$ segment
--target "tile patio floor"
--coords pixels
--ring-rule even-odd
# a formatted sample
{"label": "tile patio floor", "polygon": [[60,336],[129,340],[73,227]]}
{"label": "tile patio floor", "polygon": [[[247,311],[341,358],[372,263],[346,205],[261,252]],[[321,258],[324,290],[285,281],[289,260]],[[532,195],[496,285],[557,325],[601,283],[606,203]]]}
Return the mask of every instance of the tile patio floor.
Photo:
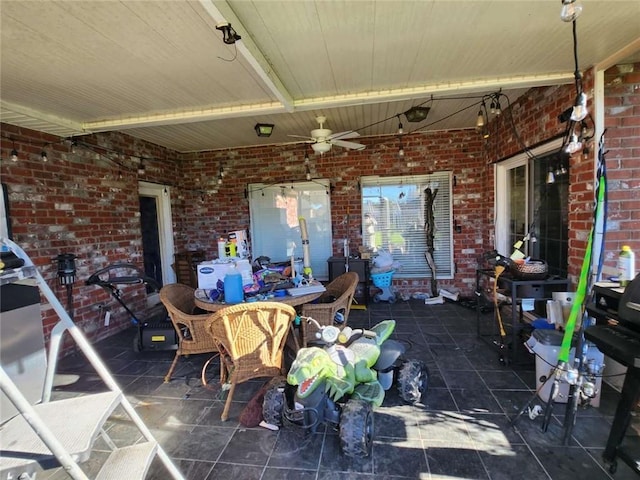
{"label": "tile patio floor", "polygon": [[[203,388],[200,379],[201,367],[211,355],[193,356],[180,360],[173,380],[165,385],[163,378],[174,355],[172,351],[135,353],[132,348],[133,330],[123,332],[97,344],[96,348],[148,426],[188,479],[195,480],[226,479],[248,480],[253,479],[480,479],[503,480],[522,479],[585,480],[639,478],[623,462],[619,462],[617,473],[612,477],[603,466],[601,459],[619,393],[603,384],[600,406],[580,410],[570,446],[562,446],[564,404],[556,404],[552,421],[547,432],[541,430],[542,415],[533,421],[526,415],[521,416],[515,428],[509,422],[534,395],[536,373],[532,356],[523,350],[524,364],[506,367],[499,362],[496,348],[477,336],[476,313],[457,304],[429,305],[414,300],[407,302],[371,304],[367,310],[352,310],[349,325],[368,327],[383,319],[393,318],[398,322],[394,337],[408,341],[412,347],[407,356],[425,361],[430,371],[429,388],[417,406],[403,405],[393,389],[387,393],[384,404],[375,411],[375,431],[373,452],[370,458],[355,459],[341,455],[338,434],[329,428],[308,436],[293,427],[274,432],[261,428],[244,428],[238,421],[240,413],[264,382],[260,380],[238,385],[228,422],[220,422],[224,393]],[[64,358],[58,372],[81,375],[77,383],[57,388],[54,398],[105,389],[81,353]],[[124,416],[117,416],[108,422],[108,433],[116,443],[139,433]],[[635,446],[640,454],[639,422],[635,418],[626,440]],[[152,465],[147,479],[162,480],[170,478],[159,462]],[[53,479],[66,478],[59,470],[37,477]],[[480,321],[493,323],[493,314],[484,314]],[[214,377],[218,369],[213,365],[209,370]]]}

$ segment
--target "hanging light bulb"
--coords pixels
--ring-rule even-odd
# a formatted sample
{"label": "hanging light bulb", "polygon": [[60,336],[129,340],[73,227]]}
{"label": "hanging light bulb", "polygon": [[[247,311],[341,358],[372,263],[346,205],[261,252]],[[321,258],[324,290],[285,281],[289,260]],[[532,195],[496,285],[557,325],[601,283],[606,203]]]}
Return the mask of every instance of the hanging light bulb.
{"label": "hanging light bulb", "polygon": [[496,105],[495,114],[497,115],[501,115],[502,113],[502,111],[500,103],[498,98],[496,98]]}
{"label": "hanging light bulb", "polygon": [[546,182],[547,184],[551,184],[555,183],[555,177],[552,169],[550,167],[547,175]]}
{"label": "hanging light bulb", "polygon": [[561,171],[560,166],[557,166],[554,172],[554,174],[556,177],[561,175],[562,174]]}
{"label": "hanging light bulb", "polygon": [[560,16],[562,21],[567,22],[571,22],[578,18],[582,12],[583,7],[580,0],[562,0],[562,4]]}
{"label": "hanging light bulb", "polygon": [[578,122],[582,121],[588,114],[587,105],[587,95],[583,92],[576,97],[576,101],[573,107],[570,119],[573,121]]}
{"label": "hanging light bulb", "polygon": [[309,164],[310,160],[309,158],[308,151],[305,150],[304,162],[305,164]]}
{"label": "hanging light bulb", "polygon": [[480,109],[478,113],[477,119],[476,122],[476,128],[479,130],[485,125],[483,111],[482,113],[482,109]]}
{"label": "hanging light bulb", "polygon": [[495,99],[492,99],[490,105],[490,112],[492,115],[496,114],[496,104]]}
{"label": "hanging light bulb", "polygon": [[12,162],[17,162],[18,160],[18,152],[14,147],[11,152],[10,158]]}
{"label": "hanging light bulb", "polygon": [[398,135],[402,135],[404,133],[403,129],[403,125],[401,121],[400,120],[400,116],[398,115],[399,122],[398,129]]}
{"label": "hanging light bulb", "polygon": [[405,156],[405,152],[402,143],[400,143],[398,151],[398,157],[403,158]]}
{"label": "hanging light bulb", "polygon": [[46,153],[47,152],[43,150],[41,153],[41,161],[45,163],[48,162],[48,158]]}
{"label": "hanging light bulb", "polygon": [[572,154],[577,152],[581,150],[582,148],[582,142],[576,134],[572,134],[570,138],[570,141],[565,148],[565,152],[569,154]]}
{"label": "hanging light bulb", "polygon": [[311,173],[308,165],[307,164],[306,171],[306,178],[308,181],[311,180]]}
{"label": "hanging light bulb", "polygon": [[564,175],[568,173],[567,169],[563,164],[560,171],[562,175]]}
{"label": "hanging light bulb", "polygon": [[141,158],[140,161],[138,168],[138,174],[141,175],[145,174],[145,168],[144,159]]}
{"label": "hanging light bulb", "polygon": [[484,139],[488,139],[490,136],[489,130],[486,125],[481,128],[482,135]]}
{"label": "hanging light bulb", "polygon": [[222,175],[219,175],[217,178],[217,184],[220,185],[221,185],[223,180]]}
{"label": "hanging light bulb", "polygon": [[224,177],[226,174],[226,173],[222,165],[222,163],[219,168],[219,175],[220,177]]}

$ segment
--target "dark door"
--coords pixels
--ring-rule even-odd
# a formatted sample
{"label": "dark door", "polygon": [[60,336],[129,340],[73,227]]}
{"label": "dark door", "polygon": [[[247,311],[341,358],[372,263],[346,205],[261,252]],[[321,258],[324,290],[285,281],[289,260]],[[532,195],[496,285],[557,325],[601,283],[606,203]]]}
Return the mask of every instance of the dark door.
{"label": "dark door", "polygon": [[145,275],[157,281],[159,286],[162,286],[162,266],[159,235],[158,220],[158,212],[156,200],[154,197],[139,196],[141,220],[143,254]]}

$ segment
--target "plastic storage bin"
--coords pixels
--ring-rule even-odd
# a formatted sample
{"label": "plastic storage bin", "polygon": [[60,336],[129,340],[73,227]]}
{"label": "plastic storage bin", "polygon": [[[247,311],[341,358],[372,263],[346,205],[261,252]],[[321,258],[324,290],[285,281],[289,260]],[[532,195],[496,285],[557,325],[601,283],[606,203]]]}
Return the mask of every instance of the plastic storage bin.
{"label": "plastic storage bin", "polygon": [[[536,380],[536,389],[540,389],[538,395],[542,401],[547,402],[554,382],[555,375],[544,384],[544,387],[540,388],[543,383],[541,377],[548,377],[553,367],[557,365],[560,350],[564,333],[557,330],[536,329],[525,345],[530,352],[535,354]],[[597,363],[603,363],[604,356],[594,345],[590,344],[587,353],[587,361],[592,359]],[[559,393],[555,400],[556,403],[566,403],[568,399],[569,389],[569,385],[565,382],[561,382]],[[600,402],[600,395],[602,384],[602,379],[600,375],[596,382],[597,394],[591,401],[591,406],[598,407]],[[572,366],[575,353],[575,348],[571,348],[569,362]]]}

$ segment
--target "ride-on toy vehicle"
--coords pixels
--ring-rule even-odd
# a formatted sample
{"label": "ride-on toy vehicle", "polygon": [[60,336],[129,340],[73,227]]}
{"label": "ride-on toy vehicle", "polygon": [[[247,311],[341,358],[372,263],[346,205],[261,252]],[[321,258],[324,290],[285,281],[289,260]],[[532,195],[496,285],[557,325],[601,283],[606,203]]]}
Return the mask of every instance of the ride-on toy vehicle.
{"label": "ride-on toy vehicle", "polygon": [[384,320],[370,330],[345,328],[341,330],[333,325],[321,326],[314,320],[308,317],[302,320],[315,323],[319,330],[317,335],[323,343],[323,347],[313,346],[300,349],[289,371],[286,381],[273,385],[266,391],[263,404],[263,418],[267,423],[278,426],[288,423],[302,427],[314,434],[318,427],[326,422],[338,429],[342,451],[348,456],[365,456],[370,455],[374,431],[373,408],[381,405],[395,378],[402,399],[411,404],[418,403],[427,386],[428,374],[426,367],[421,361],[403,359],[406,348],[404,344],[389,338],[395,327],[395,320]]}

